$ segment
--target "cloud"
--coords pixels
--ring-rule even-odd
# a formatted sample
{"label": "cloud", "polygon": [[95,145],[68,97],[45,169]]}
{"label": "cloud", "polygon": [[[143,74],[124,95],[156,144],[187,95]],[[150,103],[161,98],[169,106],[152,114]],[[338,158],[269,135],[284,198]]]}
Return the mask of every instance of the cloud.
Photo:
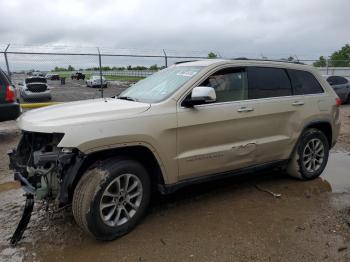
{"label": "cloud", "polygon": [[0,27],[1,43],[34,44],[57,44],[103,46],[121,48],[187,50],[213,50],[226,57],[234,57],[241,56],[256,57],[262,55],[277,58],[286,57],[290,55],[297,55],[302,58],[316,58],[320,55],[327,55],[349,42],[348,15],[350,8],[350,0],[319,0],[297,1],[275,0],[217,0],[167,1],[155,0],[143,1],[139,0],[117,1],[108,0],[92,1],[72,1],[64,0],[54,1],[20,0],[4,1],[0,0],[0,16],[2,20]]}

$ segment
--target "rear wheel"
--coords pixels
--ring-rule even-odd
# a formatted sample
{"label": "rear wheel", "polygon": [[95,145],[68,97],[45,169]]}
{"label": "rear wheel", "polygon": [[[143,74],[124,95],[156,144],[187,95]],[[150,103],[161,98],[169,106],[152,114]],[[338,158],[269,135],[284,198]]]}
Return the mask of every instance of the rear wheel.
{"label": "rear wheel", "polygon": [[298,143],[297,147],[294,152],[292,158],[289,163],[287,169],[287,173],[292,176],[304,180],[310,180],[318,177],[322,173],[326,166],[328,160],[329,154],[329,146],[328,141],[326,137],[323,132],[317,129],[312,128],[305,131],[301,136]]}
{"label": "rear wheel", "polygon": [[101,166],[90,170],[85,174],[79,182],[74,192],[72,208],[75,219],[78,225],[86,232],[92,235],[97,239],[102,240],[112,240],[125,234],[131,231],[144,216],[150,200],[151,189],[149,177],[144,167],[136,161],[129,159],[113,158],[102,162]]}

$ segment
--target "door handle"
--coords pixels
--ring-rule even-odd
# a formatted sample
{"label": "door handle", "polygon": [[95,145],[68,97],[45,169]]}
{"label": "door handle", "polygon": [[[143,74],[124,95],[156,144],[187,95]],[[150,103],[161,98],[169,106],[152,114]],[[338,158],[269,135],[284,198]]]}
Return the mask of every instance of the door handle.
{"label": "door handle", "polygon": [[304,102],[300,101],[296,101],[291,104],[294,106],[300,106],[304,105]]}
{"label": "door handle", "polygon": [[239,113],[244,112],[249,112],[254,111],[254,108],[250,107],[242,107],[238,109],[237,112],[241,112]]}

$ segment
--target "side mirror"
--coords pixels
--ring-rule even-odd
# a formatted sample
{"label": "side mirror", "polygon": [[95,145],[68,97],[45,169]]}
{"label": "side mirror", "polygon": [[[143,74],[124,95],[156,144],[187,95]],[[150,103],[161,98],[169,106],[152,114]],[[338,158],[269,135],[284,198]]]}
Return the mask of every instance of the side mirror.
{"label": "side mirror", "polygon": [[193,89],[191,94],[191,98],[187,99],[183,101],[183,106],[188,107],[192,107],[196,105],[211,103],[215,102],[216,100],[216,94],[214,88],[205,86],[198,86]]}
{"label": "side mirror", "polygon": [[328,81],[329,85],[333,86],[334,84],[334,82],[332,81]]}

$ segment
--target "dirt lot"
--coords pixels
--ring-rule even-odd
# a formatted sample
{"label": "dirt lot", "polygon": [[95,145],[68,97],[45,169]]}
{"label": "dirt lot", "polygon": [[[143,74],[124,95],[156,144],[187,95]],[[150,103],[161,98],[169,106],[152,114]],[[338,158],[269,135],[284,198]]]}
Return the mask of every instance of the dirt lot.
{"label": "dirt lot", "polygon": [[[84,80],[72,80],[68,78],[65,81],[65,85],[61,85],[61,82],[56,80],[54,81],[50,80],[49,79],[47,83],[50,89],[51,89],[52,101],[57,102],[64,102],[81,100],[86,99],[90,99],[97,98],[101,97],[101,93],[99,88],[88,88],[86,85]],[[131,84],[128,82],[112,81],[108,81],[108,88],[103,89],[105,97],[110,97],[118,94],[128,86]],[[22,83],[26,76],[27,75],[21,74],[14,74],[12,77],[14,83],[19,87],[18,83]],[[28,102],[36,102],[35,100]],[[42,102],[41,100],[37,102]]]}
{"label": "dirt lot", "polygon": [[[306,261],[350,261],[350,154],[350,106],[341,106],[343,124],[338,144],[332,151],[328,165],[321,178],[307,182],[301,182],[273,172],[252,174],[212,183],[189,187],[169,196],[158,196],[154,197],[149,214],[135,230],[126,236],[112,242],[98,242],[83,233],[75,223],[70,210],[66,210],[55,213],[44,213],[41,203],[37,203],[28,229],[25,233],[25,237],[16,248],[9,247],[8,241],[20,217],[24,199],[21,191],[11,180],[11,175],[7,168],[8,163],[5,152],[17,143],[19,134],[13,122],[0,123],[0,218],[2,222],[0,228],[0,260],[25,261],[103,261],[107,260],[120,261]],[[268,191],[281,194],[279,198],[272,196]]]}

